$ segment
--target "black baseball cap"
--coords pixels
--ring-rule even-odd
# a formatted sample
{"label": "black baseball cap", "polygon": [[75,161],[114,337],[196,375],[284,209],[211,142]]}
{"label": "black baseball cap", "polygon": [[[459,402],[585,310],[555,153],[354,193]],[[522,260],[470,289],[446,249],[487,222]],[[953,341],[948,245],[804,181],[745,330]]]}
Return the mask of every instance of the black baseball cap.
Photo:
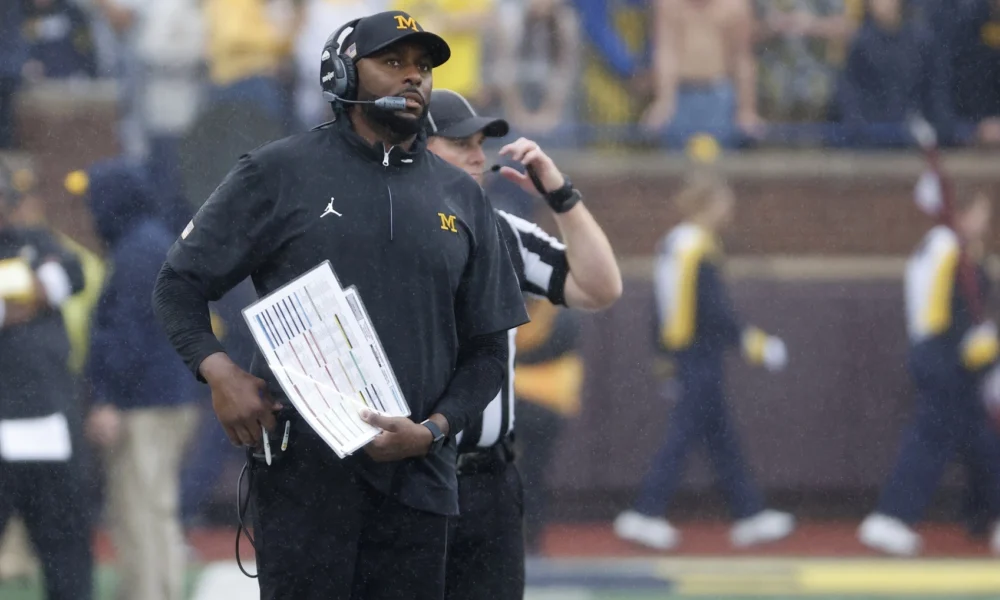
{"label": "black baseball cap", "polygon": [[340,52],[354,60],[370,56],[383,50],[396,43],[407,40],[424,46],[432,59],[434,68],[444,64],[451,56],[450,48],[443,38],[435,34],[424,31],[422,27],[413,17],[402,11],[385,11],[362,18],[343,41]]}
{"label": "black baseball cap", "polygon": [[437,136],[453,139],[462,139],[473,135],[481,131],[487,137],[501,138],[507,135],[509,131],[509,125],[504,119],[479,116],[469,102],[461,95],[451,90],[445,89],[437,89],[432,92],[427,120],[426,129],[428,136]]}

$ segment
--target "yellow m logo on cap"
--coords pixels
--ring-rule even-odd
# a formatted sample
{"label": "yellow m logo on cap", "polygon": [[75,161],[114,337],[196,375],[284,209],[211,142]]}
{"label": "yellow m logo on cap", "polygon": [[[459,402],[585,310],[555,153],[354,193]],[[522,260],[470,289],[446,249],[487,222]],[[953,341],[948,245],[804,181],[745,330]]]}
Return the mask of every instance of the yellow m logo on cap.
{"label": "yellow m logo on cap", "polygon": [[419,31],[418,25],[414,18],[401,15],[394,16],[397,23],[397,30],[402,30],[409,29],[413,31]]}
{"label": "yellow m logo on cap", "polygon": [[441,229],[446,230],[452,232],[458,232],[455,225],[456,219],[455,215],[446,215],[443,213],[438,213],[441,223]]}

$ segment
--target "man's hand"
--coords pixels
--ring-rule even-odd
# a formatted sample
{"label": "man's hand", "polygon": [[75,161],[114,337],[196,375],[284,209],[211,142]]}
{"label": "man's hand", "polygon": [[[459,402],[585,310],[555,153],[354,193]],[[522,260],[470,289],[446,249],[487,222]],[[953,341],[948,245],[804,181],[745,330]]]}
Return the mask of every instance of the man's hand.
{"label": "man's hand", "polygon": [[422,424],[418,424],[405,417],[389,417],[380,415],[364,408],[361,412],[362,419],[369,424],[382,429],[381,433],[364,447],[366,452],[375,462],[388,462],[426,455],[430,448],[433,438],[429,429]]}
{"label": "man's hand", "polygon": [[[523,137],[505,146],[500,150],[499,154],[520,163],[526,167],[532,167],[539,178],[546,192],[556,191],[564,185],[565,178],[550,157],[543,152],[536,142]],[[509,167],[501,167],[500,174],[510,181],[516,184],[529,194],[540,197],[529,176]]]}
{"label": "man's hand", "polygon": [[120,437],[121,427],[121,415],[117,408],[111,405],[99,405],[90,412],[86,424],[86,435],[95,444],[103,448],[110,448],[116,445]]}
{"label": "man's hand", "polygon": [[244,371],[230,360],[228,356],[220,352],[207,357],[200,366],[200,372],[211,388],[213,408],[231,443],[237,446],[256,447],[260,444],[262,438],[261,425],[268,431],[272,431],[276,425],[274,412],[282,408],[281,404],[272,400],[267,390],[265,381]]}

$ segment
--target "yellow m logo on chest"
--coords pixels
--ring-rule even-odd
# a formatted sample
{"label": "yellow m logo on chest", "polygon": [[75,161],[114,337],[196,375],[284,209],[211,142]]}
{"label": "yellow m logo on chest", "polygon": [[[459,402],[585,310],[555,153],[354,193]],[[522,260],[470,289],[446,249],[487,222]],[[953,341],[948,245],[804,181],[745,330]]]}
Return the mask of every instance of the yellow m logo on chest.
{"label": "yellow m logo on chest", "polygon": [[443,230],[446,230],[452,232],[457,232],[456,225],[455,226],[456,219],[455,215],[447,215],[443,213],[437,213],[440,219],[441,226],[439,227]]}
{"label": "yellow m logo on chest", "polygon": [[420,31],[414,17],[405,17],[401,15],[394,16],[397,23],[397,30],[402,30],[409,29],[413,31]]}

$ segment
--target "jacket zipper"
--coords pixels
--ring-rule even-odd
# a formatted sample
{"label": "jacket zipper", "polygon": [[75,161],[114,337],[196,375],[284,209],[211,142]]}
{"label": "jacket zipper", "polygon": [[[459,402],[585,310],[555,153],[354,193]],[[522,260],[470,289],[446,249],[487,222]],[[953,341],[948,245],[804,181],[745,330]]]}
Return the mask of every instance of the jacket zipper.
{"label": "jacket zipper", "polygon": [[[389,207],[390,213],[389,217],[390,233],[390,241],[393,241],[394,237],[393,208],[391,187],[388,180],[388,174],[387,172],[386,183],[389,199]],[[382,164],[386,172],[390,164],[389,162],[390,154],[393,147],[391,146],[387,148],[383,144],[384,152],[384,156]]]}

